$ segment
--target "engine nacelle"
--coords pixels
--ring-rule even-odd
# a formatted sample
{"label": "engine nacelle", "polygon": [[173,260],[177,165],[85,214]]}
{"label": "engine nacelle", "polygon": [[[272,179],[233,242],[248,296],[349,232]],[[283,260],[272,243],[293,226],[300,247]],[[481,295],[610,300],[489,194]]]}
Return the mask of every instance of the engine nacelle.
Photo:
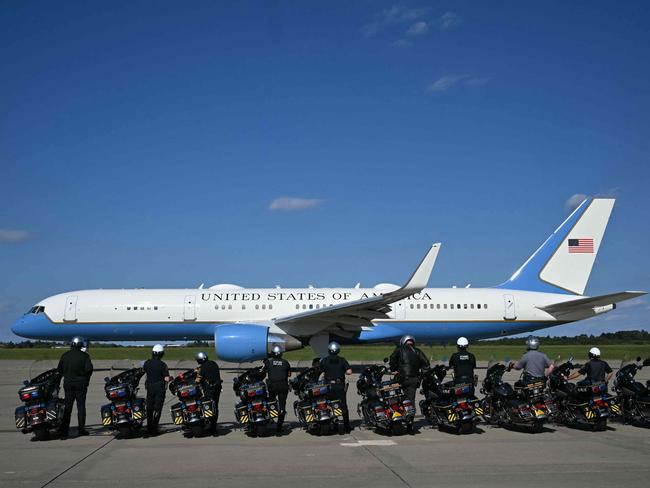
{"label": "engine nacelle", "polygon": [[266,358],[273,345],[278,344],[286,351],[302,348],[301,342],[293,337],[287,335],[269,334],[269,327],[253,324],[225,324],[216,327],[214,334],[216,354],[220,359],[231,362],[247,362]]}

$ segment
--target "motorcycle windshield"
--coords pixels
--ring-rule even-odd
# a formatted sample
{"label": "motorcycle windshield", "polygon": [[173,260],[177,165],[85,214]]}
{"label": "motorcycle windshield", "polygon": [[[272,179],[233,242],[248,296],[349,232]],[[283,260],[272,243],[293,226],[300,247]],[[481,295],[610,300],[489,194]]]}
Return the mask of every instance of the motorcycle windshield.
{"label": "motorcycle windshield", "polygon": [[46,360],[37,360],[32,362],[29,366],[26,380],[30,380],[30,381],[45,372],[57,368],[58,364],[58,360],[44,359]]}

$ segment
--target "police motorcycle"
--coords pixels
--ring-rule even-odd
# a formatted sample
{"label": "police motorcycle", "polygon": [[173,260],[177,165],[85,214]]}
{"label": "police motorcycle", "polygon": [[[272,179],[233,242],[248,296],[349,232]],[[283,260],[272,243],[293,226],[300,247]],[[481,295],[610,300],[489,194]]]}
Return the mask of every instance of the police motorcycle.
{"label": "police motorcycle", "polygon": [[30,373],[31,380],[24,380],[23,387],[18,390],[18,395],[23,404],[15,409],[15,425],[23,434],[33,433],[36,440],[47,440],[50,436],[51,432],[59,429],[63,417],[64,401],[58,397],[61,379],[61,375],[56,368],[53,368],[34,376]]}
{"label": "police motorcycle", "polygon": [[182,426],[183,430],[192,436],[197,437],[203,435],[209,425],[209,419],[215,415],[216,411],[215,401],[206,397],[201,385],[196,382],[197,372],[193,369],[189,369],[179,374],[170,382],[169,387],[170,392],[176,396],[179,401],[171,406],[171,416],[174,424]]}
{"label": "police motorcycle", "polygon": [[636,373],[644,367],[650,366],[650,358],[646,358],[640,365],[641,358],[637,357],[635,362],[623,363],[616,375],[615,380],[614,387],[617,394],[615,401],[610,404],[612,412],[620,415],[627,421],[638,421],[642,423],[646,426],[650,426],[650,381],[645,385],[635,379]]}
{"label": "police motorcycle", "polygon": [[277,401],[269,399],[267,385],[263,382],[264,374],[262,371],[263,367],[256,367],[247,370],[236,377],[233,381],[233,389],[240,400],[235,406],[235,415],[238,422],[246,429],[247,433],[258,437],[266,435],[269,425],[272,421],[278,417],[279,413]]}
{"label": "police motorcycle", "polygon": [[405,395],[397,375],[393,376],[387,380],[383,379],[384,375],[392,375],[386,365],[389,359],[384,359],[384,365],[374,365],[364,368],[357,382],[357,389],[362,398],[357,408],[357,412],[363,419],[365,426],[393,434],[401,434],[407,430],[412,431],[415,417],[415,409],[410,400]]}
{"label": "police motorcycle", "polygon": [[478,415],[482,413],[479,401],[475,396],[475,390],[474,383],[449,381],[443,382],[449,367],[440,364],[422,373],[422,388],[421,392],[425,398],[420,401],[420,410],[427,420],[439,428],[447,427],[453,429],[459,434],[468,434],[474,431],[475,426],[479,419]]}
{"label": "police motorcycle", "polygon": [[298,398],[294,403],[294,412],[302,427],[311,434],[322,435],[336,432],[343,433],[342,412],[339,399],[333,398],[329,384],[323,380],[318,380],[318,369],[310,368],[291,380],[290,386]]}
{"label": "police motorcycle", "polygon": [[506,371],[510,371],[510,367],[502,363],[491,361],[488,365],[486,376],[483,381],[481,391],[485,396],[479,404],[483,419],[489,424],[499,426],[516,426],[529,429],[533,433],[538,433],[542,431],[544,422],[549,418],[548,407],[542,400],[538,390],[543,392],[544,384],[538,385],[539,379],[535,382],[520,381],[516,388],[503,380],[503,376]]}
{"label": "police motorcycle", "polygon": [[592,382],[584,380],[572,384],[567,378],[572,370],[580,368],[580,364],[573,363],[573,356],[555,368],[549,375],[549,391],[554,403],[553,420],[563,424],[579,424],[588,425],[595,431],[606,431],[607,420],[610,415],[610,403],[612,398],[607,391],[607,384],[603,382]]}
{"label": "police motorcycle", "polygon": [[111,377],[104,378],[105,382],[104,389],[106,397],[111,403],[101,406],[101,414],[102,424],[123,437],[129,437],[135,435],[141,428],[146,417],[146,408],[145,399],[137,397],[139,381],[144,374],[143,368],[130,368]]}

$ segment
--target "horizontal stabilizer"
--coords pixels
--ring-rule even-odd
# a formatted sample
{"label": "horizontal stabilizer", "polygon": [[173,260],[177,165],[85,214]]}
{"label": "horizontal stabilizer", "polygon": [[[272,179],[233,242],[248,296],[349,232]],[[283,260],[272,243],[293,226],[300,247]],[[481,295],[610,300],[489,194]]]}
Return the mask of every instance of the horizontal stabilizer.
{"label": "horizontal stabilizer", "polygon": [[640,291],[627,291],[598,296],[583,298],[561,302],[544,306],[538,308],[553,315],[559,315],[576,312],[580,310],[590,309],[596,307],[611,305],[627,300],[635,298],[646,294],[646,292]]}

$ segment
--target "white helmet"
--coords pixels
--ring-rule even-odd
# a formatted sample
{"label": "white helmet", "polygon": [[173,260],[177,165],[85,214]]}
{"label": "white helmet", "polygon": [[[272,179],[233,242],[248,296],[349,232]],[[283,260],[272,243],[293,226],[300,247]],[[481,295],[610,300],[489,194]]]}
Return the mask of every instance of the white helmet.
{"label": "white helmet", "polygon": [[464,337],[459,337],[457,341],[457,344],[458,348],[463,348],[463,349],[468,347],[469,343],[468,339]]}
{"label": "white helmet", "polygon": [[526,341],[527,348],[530,350],[536,350],[539,348],[540,342],[538,338],[534,336],[529,336]]}
{"label": "white helmet", "polygon": [[282,355],[282,348],[278,345],[277,344],[272,347],[271,353],[273,357],[280,358]]}
{"label": "white helmet", "polygon": [[208,360],[208,357],[206,353],[202,352],[198,352],[195,357],[196,361],[200,364],[201,364],[207,360]]}
{"label": "white helmet", "polygon": [[331,342],[330,342],[328,346],[328,350],[330,354],[338,354],[340,351],[340,346],[337,342],[333,341]]}
{"label": "white helmet", "polygon": [[596,358],[600,357],[601,353],[600,349],[596,347],[592,347],[589,351],[589,357],[592,358]]}
{"label": "white helmet", "polygon": [[162,356],[164,353],[164,349],[163,345],[159,344],[157,344],[153,346],[152,350],[152,354],[155,356]]}
{"label": "white helmet", "polygon": [[408,342],[410,341],[414,343],[415,343],[415,338],[411,335],[404,335],[400,340],[400,345],[404,345]]}
{"label": "white helmet", "polygon": [[84,342],[82,338],[77,336],[76,336],[72,338],[71,343],[71,348],[76,348],[80,349],[84,346]]}

